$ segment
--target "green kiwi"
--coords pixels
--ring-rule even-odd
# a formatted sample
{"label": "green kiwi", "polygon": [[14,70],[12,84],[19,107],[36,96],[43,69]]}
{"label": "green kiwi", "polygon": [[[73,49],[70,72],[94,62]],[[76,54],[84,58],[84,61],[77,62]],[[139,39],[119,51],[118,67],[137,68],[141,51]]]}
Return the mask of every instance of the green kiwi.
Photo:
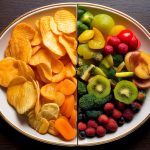
{"label": "green kiwi", "polygon": [[93,77],[90,79],[88,86],[87,84],[87,89],[89,94],[94,94],[92,95],[96,96],[96,98],[103,98],[109,95],[111,90],[110,81],[105,77],[101,75],[97,75]]}
{"label": "green kiwi", "polygon": [[121,80],[123,81],[118,82],[115,87],[114,89],[114,93],[115,99],[126,104],[130,104],[137,98],[138,94],[138,90],[136,86],[133,82],[125,80]]}

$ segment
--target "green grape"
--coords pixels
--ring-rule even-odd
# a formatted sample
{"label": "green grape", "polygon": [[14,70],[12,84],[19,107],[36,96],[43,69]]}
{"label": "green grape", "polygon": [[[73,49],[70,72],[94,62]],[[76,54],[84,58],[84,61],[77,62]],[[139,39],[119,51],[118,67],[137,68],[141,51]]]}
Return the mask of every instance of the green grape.
{"label": "green grape", "polygon": [[125,26],[121,25],[116,25],[111,29],[110,34],[110,35],[115,36],[117,36],[120,32],[126,28]]}
{"label": "green grape", "polygon": [[95,16],[94,17],[94,18],[91,25],[93,26],[91,27],[96,27],[97,28],[102,32],[107,35],[108,35],[110,31],[113,27],[115,24],[115,23],[112,17],[106,14],[99,14]]}
{"label": "green grape", "polygon": [[83,58],[84,59],[89,59],[93,58],[94,53],[90,48],[89,50],[88,44],[79,44],[78,49],[77,47],[77,51],[80,57],[81,55]]}
{"label": "green grape", "polygon": [[77,18],[80,19],[82,15],[86,12],[83,8],[78,8],[77,13]]}

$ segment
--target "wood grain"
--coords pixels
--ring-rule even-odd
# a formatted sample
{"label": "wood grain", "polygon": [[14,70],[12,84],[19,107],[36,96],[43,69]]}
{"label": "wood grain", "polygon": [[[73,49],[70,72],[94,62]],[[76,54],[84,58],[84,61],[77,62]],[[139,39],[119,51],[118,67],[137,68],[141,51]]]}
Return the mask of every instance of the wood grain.
{"label": "wood grain", "polygon": [[[0,150],[21,150],[19,149],[24,150],[31,149],[31,145],[34,149],[39,148],[40,148],[44,150],[51,149],[59,150],[61,148],[57,146],[52,146],[38,142],[28,138],[23,135],[19,133],[11,127],[3,120],[0,117]],[[83,1],[105,5],[117,9],[126,13],[137,20],[150,31],[150,1],[148,0],[115,0],[117,1],[111,0],[81,0]],[[1,31],[12,21],[17,17],[26,12],[35,8],[46,5],[51,4],[56,2],[56,0],[4,0],[0,0],[0,31]],[[90,149],[92,150],[100,148],[102,150],[111,150],[109,149],[116,150],[149,150],[150,148],[150,118],[143,126],[133,133],[126,137],[122,139],[112,143],[99,146],[91,147]],[[62,150],[69,149],[71,148],[69,148],[61,147]],[[90,147],[84,148],[82,148],[82,150],[88,150],[89,148]],[[57,0],[57,2],[64,2],[64,0]],[[73,148],[74,150],[79,149],[81,149],[81,148]],[[65,0],[65,2],[68,2],[72,0],[70,0]],[[78,1],[82,1],[80,0],[75,0]]]}

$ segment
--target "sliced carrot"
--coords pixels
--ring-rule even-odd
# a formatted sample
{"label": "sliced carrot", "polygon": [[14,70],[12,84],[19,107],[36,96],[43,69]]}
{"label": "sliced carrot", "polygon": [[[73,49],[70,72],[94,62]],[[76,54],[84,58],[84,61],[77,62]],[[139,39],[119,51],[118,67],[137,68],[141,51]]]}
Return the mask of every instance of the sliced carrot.
{"label": "sliced carrot", "polygon": [[64,79],[64,80],[57,84],[56,89],[57,90],[64,94],[65,95],[70,95],[74,93],[76,89],[76,85],[75,85],[73,81],[72,83],[72,81],[68,79]]}
{"label": "sliced carrot", "polygon": [[77,116],[77,111],[74,109],[72,112],[71,116],[69,120],[70,124],[74,127],[76,126]]}
{"label": "sliced carrot", "polygon": [[69,120],[68,122],[65,118],[61,117],[59,118],[55,121],[55,127],[58,132],[64,137],[64,139],[69,141],[70,140],[74,139],[76,135],[76,130],[70,125]]}

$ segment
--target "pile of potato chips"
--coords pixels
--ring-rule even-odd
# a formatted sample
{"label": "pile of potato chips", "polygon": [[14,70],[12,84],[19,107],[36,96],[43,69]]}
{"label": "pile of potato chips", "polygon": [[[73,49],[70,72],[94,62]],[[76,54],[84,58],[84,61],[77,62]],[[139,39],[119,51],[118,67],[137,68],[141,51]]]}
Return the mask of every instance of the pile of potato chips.
{"label": "pile of potato chips", "polygon": [[[61,117],[66,119],[70,127],[74,129],[76,121],[76,111],[75,104],[76,106],[75,94],[77,83],[76,78],[74,77],[76,73],[75,66],[73,66],[77,64],[77,57],[76,50],[77,46],[76,35],[76,19],[74,14],[67,10],[63,9],[58,9],[53,16],[44,16],[35,22],[36,28],[26,23],[20,23],[13,29],[10,41],[8,46],[5,52],[5,58],[0,61],[0,85],[7,88],[7,95],[8,103],[14,107],[19,114],[28,116],[28,121],[31,127],[41,134],[49,133],[56,136],[62,136],[67,140],[70,140],[75,137],[68,139],[65,138],[63,133],[55,127],[55,121]],[[69,101],[67,100],[72,99]]]}

